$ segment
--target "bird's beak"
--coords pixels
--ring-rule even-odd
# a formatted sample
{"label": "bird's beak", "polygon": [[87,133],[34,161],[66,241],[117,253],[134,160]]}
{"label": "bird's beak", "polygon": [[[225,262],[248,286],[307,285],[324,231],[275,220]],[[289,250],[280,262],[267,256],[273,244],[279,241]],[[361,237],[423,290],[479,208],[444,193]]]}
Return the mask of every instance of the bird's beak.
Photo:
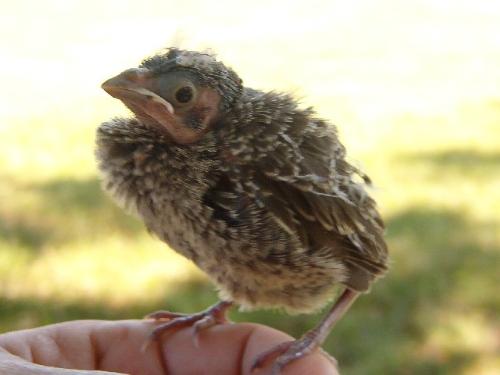
{"label": "bird's beak", "polygon": [[144,86],[147,79],[150,78],[150,73],[148,69],[142,68],[133,68],[124,71],[116,76],[109,79],[104,82],[101,86],[105,91],[112,90],[116,88],[128,87],[135,84],[140,86]]}
{"label": "bird's beak", "polygon": [[180,144],[186,144],[194,142],[198,140],[203,133],[185,127],[175,114],[174,107],[166,100],[154,92],[155,77],[153,77],[148,69],[142,68],[133,68],[125,71],[116,76],[111,78],[104,82],[101,86],[108,94],[120,100],[130,109],[134,112],[139,120],[145,124],[155,127],[161,132],[171,138]]}
{"label": "bird's beak", "polygon": [[[174,111],[172,105],[153,91],[153,79],[149,70],[144,68],[132,68],[125,71],[116,76],[105,81],[101,86],[107,93],[123,102],[135,112],[134,108],[138,108],[155,119],[158,115],[164,116],[166,113],[168,118],[173,115]],[[162,109],[162,113],[157,113],[154,117],[151,112],[158,112],[159,109]]]}

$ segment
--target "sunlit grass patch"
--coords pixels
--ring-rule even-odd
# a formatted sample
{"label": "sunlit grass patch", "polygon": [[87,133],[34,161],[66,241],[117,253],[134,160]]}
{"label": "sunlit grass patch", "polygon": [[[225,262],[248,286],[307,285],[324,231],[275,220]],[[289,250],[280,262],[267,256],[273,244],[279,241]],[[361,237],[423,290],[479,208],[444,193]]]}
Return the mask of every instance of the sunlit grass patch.
{"label": "sunlit grass patch", "polygon": [[[448,313],[435,316],[435,323],[426,340],[415,354],[416,358],[424,358],[441,366],[452,363],[460,363],[459,358],[466,364],[465,368],[469,368],[471,370],[481,362],[494,362],[498,357],[498,350],[500,350],[498,339],[498,332],[484,316],[470,311],[458,311],[454,313]],[[482,374],[487,372],[477,372]]]}
{"label": "sunlit grass patch", "polygon": [[[88,301],[97,301],[112,306],[158,300],[176,288],[179,282],[203,277],[199,271],[188,261],[171,251],[167,251],[166,246],[151,239],[146,235],[142,234],[133,239],[115,235],[97,241],[77,242],[61,246],[47,247],[35,256],[30,256],[26,251],[16,254],[19,249],[7,248],[5,253],[11,256],[1,256],[0,266],[2,270],[2,293],[4,297],[17,298],[53,299],[67,302]],[[19,278],[21,272],[23,277]]]}

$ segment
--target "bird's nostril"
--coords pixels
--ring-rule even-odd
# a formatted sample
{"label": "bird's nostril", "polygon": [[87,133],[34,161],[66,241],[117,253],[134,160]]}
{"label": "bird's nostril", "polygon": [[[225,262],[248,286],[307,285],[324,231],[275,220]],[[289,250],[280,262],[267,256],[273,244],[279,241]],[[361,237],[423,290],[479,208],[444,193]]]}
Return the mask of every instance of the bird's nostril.
{"label": "bird's nostril", "polygon": [[121,75],[123,78],[136,82],[148,77],[149,70],[144,68],[132,68],[123,72]]}
{"label": "bird's nostril", "polygon": [[128,78],[132,79],[137,77],[138,75],[138,73],[135,68],[131,69],[130,69],[124,72],[123,76],[126,78]]}

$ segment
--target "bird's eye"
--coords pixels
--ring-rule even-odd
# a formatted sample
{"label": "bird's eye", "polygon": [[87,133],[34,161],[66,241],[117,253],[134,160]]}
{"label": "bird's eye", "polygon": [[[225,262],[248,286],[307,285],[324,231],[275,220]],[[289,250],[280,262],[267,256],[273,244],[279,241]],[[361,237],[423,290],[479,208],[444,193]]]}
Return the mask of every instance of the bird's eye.
{"label": "bird's eye", "polygon": [[196,101],[198,95],[197,86],[191,77],[184,73],[180,72],[172,72],[172,73],[161,75],[155,82],[155,88],[157,93],[179,110],[186,110],[192,106]]}
{"label": "bird's eye", "polygon": [[194,91],[192,87],[190,86],[183,86],[178,89],[175,93],[175,98],[178,103],[184,104],[188,103],[193,99],[194,95]]}

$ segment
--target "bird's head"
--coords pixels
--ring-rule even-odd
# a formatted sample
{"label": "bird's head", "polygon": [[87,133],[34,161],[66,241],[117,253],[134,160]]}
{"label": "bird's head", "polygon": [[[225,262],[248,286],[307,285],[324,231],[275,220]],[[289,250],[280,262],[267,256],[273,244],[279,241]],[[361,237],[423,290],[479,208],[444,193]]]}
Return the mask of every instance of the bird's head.
{"label": "bird's head", "polygon": [[241,95],[242,89],[242,82],[235,72],[218,61],[213,56],[196,52],[173,49],[169,49],[166,53],[153,56],[143,61],[138,68],[129,69],[106,81],[102,84],[102,88],[112,96],[122,101],[135,115],[140,122],[166,136],[176,143],[181,144],[188,144],[196,142],[202,138],[233,105]]}

